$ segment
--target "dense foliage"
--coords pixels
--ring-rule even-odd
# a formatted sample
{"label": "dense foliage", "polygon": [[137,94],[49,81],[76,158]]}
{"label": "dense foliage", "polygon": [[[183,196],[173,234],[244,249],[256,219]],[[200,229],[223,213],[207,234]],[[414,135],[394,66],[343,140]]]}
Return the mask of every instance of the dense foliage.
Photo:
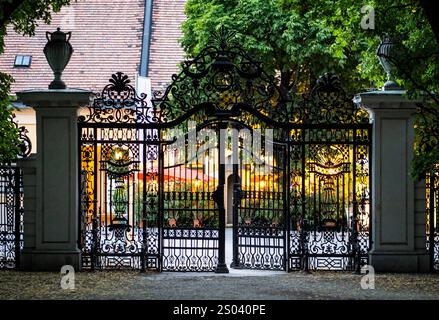
{"label": "dense foliage", "polygon": [[185,50],[190,56],[197,54],[211,39],[214,30],[218,30],[222,26],[236,33],[236,41],[263,63],[266,70],[274,75],[278,74],[279,85],[283,91],[293,93],[307,91],[310,87],[321,74],[328,71],[336,72],[349,87],[349,91],[356,91],[368,86],[368,81],[362,81],[360,71],[357,67],[361,52],[367,49],[368,43],[366,39],[345,33],[346,17],[351,17],[349,23],[356,23],[358,30],[361,18],[360,8],[356,1],[338,1],[336,6],[332,0],[312,1],[286,0],[220,0],[205,1],[201,0],[188,0],[186,7],[186,14],[188,18],[183,24],[183,34],[182,43]]}
{"label": "dense foliage", "polygon": [[[346,90],[352,93],[382,86],[386,78],[376,56],[376,51],[383,34],[388,34],[396,44],[397,48],[391,58],[396,67],[395,77],[400,85],[405,89],[410,98],[428,98],[420,106],[416,127],[417,131],[416,156],[413,163],[413,174],[417,177],[422,177],[425,172],[431,170],[434,164],[439,162],[439,104],[436,96],[439,85],[439,49],[433,32],[420,2],[412,0],[372,0],[368,1],[342,0],[335,2],[331,0],[312,1],[307,0],[188,0],[186,7],[187,20],[183,25],[183,33],[182,44],[188,56],[194,56],[206,45],[212,41],[212,34],[222,26],[237,33],[235,39],[265,65],[266,70],[277,77],[280,88],[286,94],[295,94],[308,91],[318,76],[326,72],[332,72],[338,74]],[[374,29],[362,29],[361,23],[367,13],[361,8],[367,4],[374,9]]]}
{"label": "dense foliage", "polygon": [[[436,96],[439,92],[439,45],[419,1],[407,0],[394,1],[390,0],[377,0],[373,2],[377,18],[377,33],[387,32],[396,44],[396,48],[390,58],[396,68],[395,72],[401,86],[407,90],[408,97],[418,100],[418,112],[415,126],[416,132],[415,156],[412,168],[413,175],[418,178],[422,178],[426,172],[432,171],[439,162],[439,100]],[[370,66],[373,59],[373,53],[368,51],[366,60]],[[365,76],[373,77],[373,71],[365,67]],[[375,43],[379,41],[376,36],[371,38]]]}
{"label": "dense foliage", "polygon": [[12,81],[11,77],[5,74],[0,73],[0,163],[5,163],[9,162],[14,159],[18,151],[19,140],[18,139],[18,130],[12,121],[12,111],[9,107],[10,102],[9,99],[10,84]]}

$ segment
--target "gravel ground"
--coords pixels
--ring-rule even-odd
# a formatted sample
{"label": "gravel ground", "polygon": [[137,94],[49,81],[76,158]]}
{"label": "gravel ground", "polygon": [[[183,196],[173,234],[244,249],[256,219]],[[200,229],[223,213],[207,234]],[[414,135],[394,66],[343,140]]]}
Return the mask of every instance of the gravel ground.
{"label": "gravel ground", "polygon": [[36,273],[12,271],[0,271],[0,299],[118,299],[159,299],[163,300],[186,299],[195,300],[212,299],[261,299],[265,300],[288,299],[306,300],[311,299],[406,299],[410,300],[419,299],[439,299],[439,274],[376,274],[375,289],[371,290],[361,290],[360,280],[362,276],[346,273],[324,272],[315,272],[310,274],[302,272],[291,273],[234,271],[228,275],[185,273],[143,273],[131,271],[91,272],[81,272],[76,274],[75,290],[63,290],[60,286],[61,275],[59,273],[41,272]]}

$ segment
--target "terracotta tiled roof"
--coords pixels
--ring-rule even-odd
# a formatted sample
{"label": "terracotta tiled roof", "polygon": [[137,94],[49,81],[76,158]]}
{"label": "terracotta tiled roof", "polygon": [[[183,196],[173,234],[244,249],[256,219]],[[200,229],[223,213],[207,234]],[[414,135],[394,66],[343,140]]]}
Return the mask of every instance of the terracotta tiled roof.
{"label": "terracotta tiled roof", "polygon": [[148,76],[151,78],[151,86],[153,90],[161,90],[171,82],[171,76],[179,70],[178,66],[184,56],[183,51],[178,40],[182,35],[180,25],[187,18],[184,14],[184,7],[187,0],[154,0],[153,5],[152,32],[151,36],[150,57]]}
{"label": "terracotta tiled roof", "polygon": [[[107,84],[111,74],[118,71],[128,74],[133,83],[139,67],[142,43],[144,10],[144,0],[80,0],[72,2],[71,6],[63,8],[61,12],[53,15],[52,24],[48,26],[43,23],[37,28],[35,37],[28,38],[18,35],[9,28],[5,43],[5,52],[0,57],[0,71],[12,74],[16,81],[13,85],[12,92],[34,88],[46,88],[53,78],[51,71],[43,53],[43,49],[47,41],[45,35],[46,31],[54,32],[59,25],[63,31],[72,31],[71,43],[74,49],[73,55],[63,74],[63,79],[69,87],[77,87],[96,91],[100,90]],[[32,63],[30,69],[13,67],[15,55],[32,55]],[[160,11],[161,14],[167,15],[172,13]],[[170,3],[174,1],[164,1]],[[180,5],[181,1],[176,1]]]}

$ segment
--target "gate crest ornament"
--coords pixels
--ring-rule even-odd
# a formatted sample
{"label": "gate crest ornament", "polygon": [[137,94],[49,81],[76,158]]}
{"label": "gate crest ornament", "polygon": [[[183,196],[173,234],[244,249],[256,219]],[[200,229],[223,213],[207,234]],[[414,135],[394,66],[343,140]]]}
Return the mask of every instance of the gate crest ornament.
{"label": "gate crest ornament", "polygon": [[109,84],[99,93],[97,93],[91,107],[88,108],[88,112],[78,118],[78,122],[103,123],[139,123],[147,121],[153,121],[155,112],[147,106],[146,94],[142,93],[138,95],[134,87],[130,84],[131,82],[127,75],[121,72],[117,72],[110,77]]}
{"label": "gate crest ornament", "polygon": [[138,95],[128,76],[120,72],[113,74],[107,86],[97,96],[87,114],[79,117],[79,122],[116,123],[134,123],[155,126],[165,126],[183,121],[184,118],[200,112],[204,117],[211,116],[235,116],[245,112],[253,113],[260,121],[270,121],[285,127],[294,127],[301,124],[328,124],[369,123],[368,113],[356,105],[342,87],[339,78],[334,74],[328,72],[319,78],[309,94],[298,95],[282,94],[275,77],[265,72],[261,63],[253,58],[239,46],[234,44],[232,35],[221,28],[217,36],[219,46],[207,46],[195,58],[182,62],[180,73],[172,75],[171,82],[164,91],[154,91],[149,99],[144,93]]}

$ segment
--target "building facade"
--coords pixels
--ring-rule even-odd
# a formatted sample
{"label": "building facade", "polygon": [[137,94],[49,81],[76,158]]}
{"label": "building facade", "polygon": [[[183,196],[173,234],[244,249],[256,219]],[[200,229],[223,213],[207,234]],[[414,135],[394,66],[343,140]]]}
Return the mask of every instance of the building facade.
{"label": "building facade", "polygon": [[[108,84],[108,80],[112,74],[120,71],[128,75],[137,91],[151,96],[151,91],[163,89],[171,80],[171,75],[179,70],[178,64],[183,60],[183,51],[179,43],[181,35],[180,26],[185,19],[184,10],[185,0],[123,0],[113,1],[110,6],[105,0],[84,0],[73,2],[54,15],[50,26],[40,22],[34,37],[26,37],[14,32],[10,25],[7,31],[4,54],[0,55],[0,71],[12,75],[15,81],[11,89],[12,95],[22,90],[47,88],[53,76],[42,50],[47,42],[46,33],[55,31],[58,26],[63,31],[72,33],[70,41],[74,49],[70,62],[61,76],[69,88],[81,88],[95,92],[99,92]],[[35,111],[17,100],[14,105],[17,109],[15,119],[19,125],[23,125],[28,129],[34,152],[37,152]]]}

